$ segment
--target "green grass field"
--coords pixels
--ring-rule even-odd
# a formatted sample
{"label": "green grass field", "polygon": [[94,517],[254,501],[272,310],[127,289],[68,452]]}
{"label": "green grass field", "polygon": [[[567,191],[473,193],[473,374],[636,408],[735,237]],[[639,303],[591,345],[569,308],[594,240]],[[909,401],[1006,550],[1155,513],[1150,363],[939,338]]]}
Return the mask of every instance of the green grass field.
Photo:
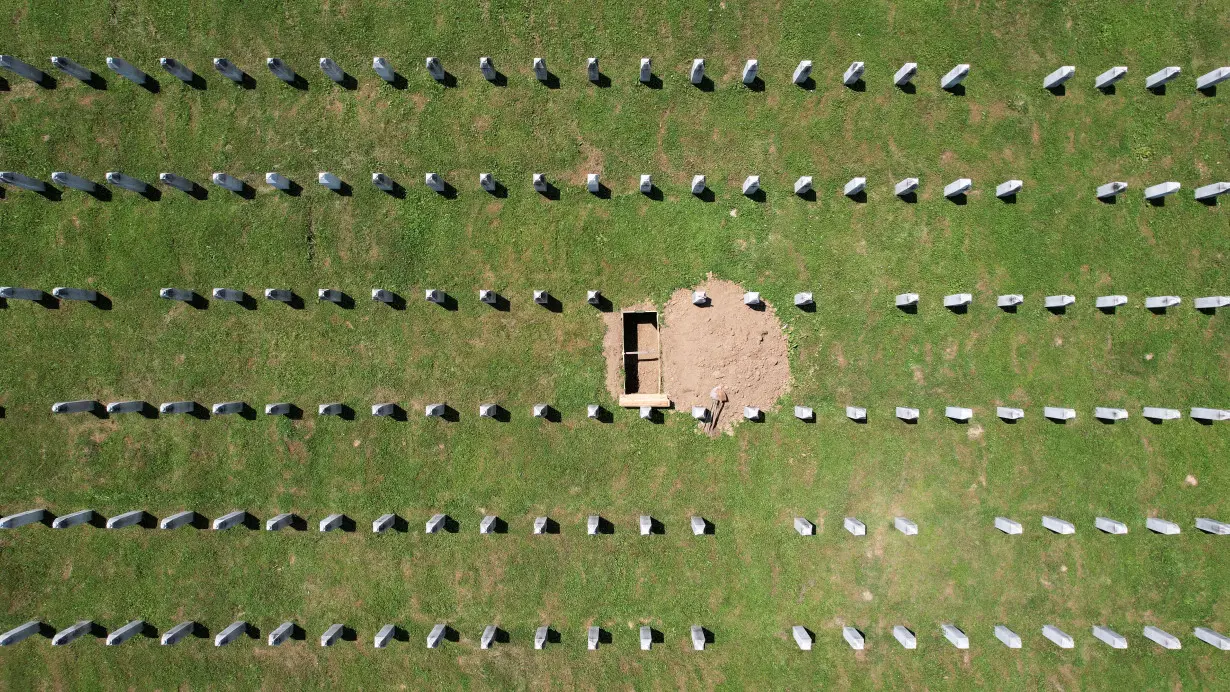
{"label": "green grass field", "polygon": [[[267,633],[287,619],[304,626],[308,639],[274,648],[250,639],[220,649],[201,638],[166,648],[147,638],[109,649],[93,638],[55,649],[42,637],[0,650],[0,689],[197,688],[830,688],[1207,689],[1226,684],[1228,655],[1194,639],[1193,626],[1230,630],[1230,540],[1196,532],[1194,516],[1230,519],[1230,424],[1200,425],[1186,417],[1189,406],[1230,407],[1228,315],[1195,312],[1193,297],[1230,292],[1230,199],[1209,207],[1191,199],[1196,186],[1230,178],[1230,89],[1199,95],[1194,77],[1230,62],[1230,7],[1210,2],[1054,2],[678,3],[652,8],[634,3],[161,2],[43,3],[15,0],[0,23],[0,49],[51,71],[49,55],[67,55],[105,76],[101,91],[58,73],[51,91],[9,74],[0,98],[0,167],[47,179],[57,169],[99,180],[113,169],[153,182],[165,170],[205,183],[212,170],[229,171],[258,189],[250,201],[210,185],[204,201],[166,187],[156,203],[117,188],[107,202],[68,189],[58,203],[9,187],[0,199],[0,285],[94,287],[114,301],[110,311],[67,301],[55,310],[13,300],[0,313],[0,515],[27,509],[222,513],[350,515],[356,533],[51,529],[39,525],[0,533],[0,631],[37,618],[59,628],[89,618],[111,629],[142,618],[161,630],[193,618],[216,632],[242,618]],[[583,294],[597,287],[618,306],[665,298],[711,273],[761,292],[782,314],[791,347],[792,387],[765,422],[710,441],[682,412],[652,426],[619,409],[610,425],[585,420],[586,403],[616,407],[603,385],[602,322]],[[72,399],[296,402],[304,419],[51,416],[52,401]],[[358,299],[352,311],[310,301],[302,311],[262,300],[253,312],[215,300],[203,311],[157,298],[158,287],[343,290]],[[106,55],[122,56],[161,81],[153,94],[105,70]],[[208,80],[196,91],[157,69],[159,56],[176,57]],[[276,82],[262,62],[279,55],[310,81],[306,92]],[[327,54],[359,79],[353,92],[328,83],[314,63]],[[226,82],[208,63],[226,56],[256,78],[251,91]],[[973,64],[964,96],[940,91],[938,78],[958,61]],[[1164,96],[1144,91],[1144,76],[1170,64],[1184,70]],[[403,91],[383,84],[370,69],[372,55],[386,56],[408,81]],[[1042,90],[1041,77],[1065,63],[1078,70],[1062,97]],[[1161,208],[1144,203],[1142,187],[1171,179],[1184,187]],[[315,639],[335,621],[354,627],[359,639],[322,650]],[[1115,64],[1131,68],[1113,96],[1095,91],[1092,78]],[[407,518],[410,532],[373,536],[366,527],[385,511]],[[434,622],[449,622],[462,639],[430,652],[422,641]],[[370,638],[384,622],[404,626],[411,639],[377,651]],[[686,65],[704,56],[716,88],[706,93],[687,84]],[[910,59],[921,64],[913,95],[892,87],[891,73]],[[975,181],[966,206],[945,202],[940,188],[959,176]],[[1140,636],[1150,623],[1181,637],[1183,649],[1167,652]],[[436,511],[459,520],[459,534],[423,535],[421,524]],[[305,187],[292,198],[262,184],[264,171],[279,170]],[[865,92],[843,88],[839,75],[853,59],[867,62]],[[1184,419],[1154,426],[1139,416],[1142,405],[1182,408]],[[353,421],[317,418],[316,404],[343,400],[359,412]],[[890,185],[909,175],[923,180],[916,205],[895,200]],[[314,184],[316,171],[332,170],[355,188],[342,198]],[[1132,186],[1116,205],[1095,201],[1092,188],[1113,179]],[[444,399],[462,413],[455,423],[424,419],[422,405]],[[1113,651],[1088,633],[1098,623],[1127,635],[1131,647]],[[425,55],[438,55],[458,84],[442,88],[422,68]],[[738,73],[745,58],[759,58],[764,91],[743,88]],[[551,90],[532,80],[531,58],[543,55],[561,83]],[[436,170],[459,191],[450,201],[424,188],[423,173]],[[512,641],[483,652],[478,635],[489,622],[505,628]],[[1162,316],[1145,311],[1143,298],[1179,294],[1184,304]],[[365,299],[379,285],[409,298],[404,312]],[[1125,293],[1132,301],[1113,316],[1092,309],[1095,296]],[[368,405],[401,401],[409,421],[372,419]],[[840,186],[857,174],[869,179],[866,204],[841,197]],[[507,313],[478,304],[476,289],[494,288],[513,300]],[[1013,177],[1025,182],[1016,205],[995,200],[993,186]],[[1040,637],[1048,622],[1075,636],[1075,650],[1061,650]],[[1169,538],[1144,531],[1152,514],[1179,522],[1184,533]],[[507,424],[477,419],[477,405],[493,400],[512,411]],[[543,171],[562,191],[549,201],[530,190],[530,173]],[[1053,536],[1038,524],[1045,513],[1075,522],[1075,536]],[[490,86],[477,72],[479,56],[490,54],[508,85]],[[408,188],[397,200],[366,182],[381,170]],[[545,287],[565,303],[558,315],[530,303],[531,290]],[[1099,514],[1126,521],[1132,532],[1116,538],[1093,530]],[[1058,292],[1078,296],[1065,316],[1047,314],[1041,300]],[[1107,426],[1093,419],[1094,406],[1127,407],[1132,418]],[[535,652],[530,639],[540,623],[560,631],[561,643]],[[941,638],[944,621],[964,628],[972,647],[959,652]],[[490,512],[510,523],[506,535],[479,536],[477,521]],[[991,634],[1000,622],[1022,634],[1024,649],[1007,650]],[[788,632],[797,623],[817,633],[813,652],[797,651]],[[545,425],[528,414],[534,402],[552,401],[564,420]],[[530,522],[543,513],[561,522],[561,535],[530,536]],[[814,91],[789,84],[802,58],[814,60]],[[611,644],[586,652],[585,628],[594,623],[612,633]],[[456,313],[421,301],[431,286],[458,298]],[[584,58],[600,56],[608,89],[585,81]],[[662,88],[637,85],[637,61],[648,55]],[[917,632],[919,649],[906,652],[890,636],[897,623]],[[941,296],[974,293],[967,315],[941,309]],[[614,536],[585,536],[589,513],[614,521]],[[840,639],[843,624],[863,630],[868,649],[855,653]],[[642,512],[665,522],[666,536],[635,535]],[[1043,405],[1075,407],[1068,426],[1045,422]],[[893,310],[894,294],[921,293],[918,315]],[[975,408],[971,426],[944,420],[945,404]],[[760,174],[766,200],[742,198],[739,181]],[[665,634],[652,652],[637,650],[641,623]],[[601,172],[610,200],[584,193],[585,173]],[[706,652],[689,649],[690,624],[715,633]],[[506,199],[477,189],[485,170],[509,187]],[[1000,292],[1027,296],[1017,315],[993,307]],[[798,175],[815,177],[815,201],[789,194]],[[662,201],[636,194],[638,174],[653,173]],[[706,173],[715,201],[692,198],[688,181]],[[996,404],[1027,409],[1017,426],[994,418]],[[809,516],[819,531],[805,540],[791,529],[792,516]],[[689,514],[714,521],[715,536],[692,537]],[[898,404],[923,410],[916,427],[891,419]],[[1025,524],[1021,537],[991,528],[1000,514]],[[813,290],[818,311],[793,310],[792,294]],[[898,513],[920,524],[908,539],[890,527]],[[788,415],[795,403],[817,408],[815,426]],[[869,425],[844,419],[845,404],[868,407]],[[841,530],[843,515],[868,523],[862,539]]]}

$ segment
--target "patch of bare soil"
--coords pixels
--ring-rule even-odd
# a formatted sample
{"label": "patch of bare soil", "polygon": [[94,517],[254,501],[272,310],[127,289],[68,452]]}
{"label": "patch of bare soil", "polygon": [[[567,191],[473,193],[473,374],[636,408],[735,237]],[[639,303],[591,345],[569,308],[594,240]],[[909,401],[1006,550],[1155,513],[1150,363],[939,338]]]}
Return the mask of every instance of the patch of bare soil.
{"label": "patch of bare soil", "polygon": [[[772,305],[764,304],[760,310],[743,304],[744,288],[736,283],[710,278],[697,287],[677,290],[661,311],[661,343],[664,390],[678,411],[689,415],[692,405],[714,409],[710,394],[714,386],[721,385],[727,397],[711,435],[732,431],[735,424],[743,419],[744,406],[770,410],[790,386],[787,340]],[[607,327],[604,349],[607,363],[606,382],[611,395],[618,398],[622,387],[621,319],[618,311],[605,315]],[[711,300],[705,307],[692,305],[693,290],[704,290]],[[650,303],[627,309],[654,309]]]}

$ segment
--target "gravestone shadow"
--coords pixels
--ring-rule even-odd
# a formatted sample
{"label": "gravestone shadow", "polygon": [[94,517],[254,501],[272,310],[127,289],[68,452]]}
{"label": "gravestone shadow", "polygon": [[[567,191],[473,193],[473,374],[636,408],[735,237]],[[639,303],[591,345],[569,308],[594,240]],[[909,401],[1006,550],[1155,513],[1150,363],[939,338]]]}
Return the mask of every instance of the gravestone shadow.
{"label": "gravestone shadow", "polygon": [[859,79],[854,82],[850,84],[845,85],[849,90],[860,93],[865,92],[867,88],[864,79],[860,77]]}
{"label": "gravestone shadow", "polygon": [[1103,95],[1108,96],[1112,96],[1116,94],[1116,85],[1112,83],[1103,87],[1099,87],[1098,89]]}
{"label": "gravestone shadow", "polygon": [[816,83],[813,77],[809,76],[802,82],[796,83],[796,86],[801,89],[807,91],[814,91],[816,88]]}
{"label": "gravestone shadow", "polygon": [[946,198],[956,206],[966,206],[968,202],[967,194],[963,192],[962,193],[958,193]]}
{"label": "gravestone shadow", "polygon": [[952,87],[942,89],[952,95],[962,97],[966,95],[966,89],[964,84],[958,84]]}
{"label": "gravestone shadow", "polygon": [[711,78],[705,75],[699,83],[694,83],[693,86],[702,92],[709,93],[713,92],[715,88],[715,84]]}
{"label": "gravestone shadow", "polygon": [[600,89],[605,89],[610,87],[612,83],[608,76],[604,73],[600,72],[596,80],[591,81],[591,84]]}
{"label": "gravestone shadow", "polygon": [[1045,89],[1054,96],[1064,96],[1066,93],[1066,84],[1061,84]]}
{"label": "gravestone shadow", "polygon": [[902,201],[908,204],[916,204],[918,200],[916,191],[911,191],[898,195],[897,195]]}
{"label": "gravestone shadow", "polygon": [[766,84],[762,78],[758,75],[749,83],[745,83],[744,86],[750,91],[759,93],[765,91]]}

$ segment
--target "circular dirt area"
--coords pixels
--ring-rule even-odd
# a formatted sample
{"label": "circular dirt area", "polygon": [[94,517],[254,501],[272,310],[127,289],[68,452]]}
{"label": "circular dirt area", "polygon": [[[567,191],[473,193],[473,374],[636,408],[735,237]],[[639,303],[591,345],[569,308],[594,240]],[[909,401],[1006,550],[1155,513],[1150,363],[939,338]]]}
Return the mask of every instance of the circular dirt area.
{"label": "circular dirt area", "polygon": [[[660,332],[663,388],[677,411],[690,415],[692,405],[715,409],[710,393],[719,384],[727,397],[710,435],[731,431],[736,422],[743,421],[744,406],[751,406],[769,410],[788,389],[790,382],[787,340],[772,305],[766,303],[757,309],[743,304],[744,288],[732,282],[710,278],[694,288],[677,290],[661,311]],[[612,396],[619,398],[623,386],[621,338],[622,320],[619,311],[606,314],[607,330],[604,347],[607,364],[606,382]],[[704,290],[711,300],[704,308],[692,304],[693,290]],[[627,309],[654,310],[653,304],[641,304]]]}

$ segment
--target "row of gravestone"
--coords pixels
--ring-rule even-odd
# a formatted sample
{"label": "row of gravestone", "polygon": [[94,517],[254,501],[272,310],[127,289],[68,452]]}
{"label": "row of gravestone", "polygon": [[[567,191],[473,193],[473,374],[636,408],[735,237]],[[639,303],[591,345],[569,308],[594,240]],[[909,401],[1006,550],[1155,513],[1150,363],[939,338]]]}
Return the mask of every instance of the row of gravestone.
{"label": "row of gravestone", "polygon": [[[194,511],[181,511],[159,520],[144,510],[134,510],[107,518],[90,508],[58,516],[46,509],[41,508],[20,512],[0,518],[0,529],[13,529],[41,523],[57,530],[85,525],[115,529],[135,527],[169,530],[185,527],[219,530],[239,528],[259,529],[261,523],[255,516],[241,509],[229,512],[209,522],[204,516]],[[306,530],[307,522],[296,514],[284,513],[265,520],[265,531]],[[372,521],[372,533],[403,532],[407,530],[407,522],[395,513],[387,513]],[[460,524],[446,513],[436,513],[425,522],[425,533],[433,534],[441,532],[456,533]],[[350,532],[355,529],[355,522],[345,514],[332,514],[319,521],[319,532],[343,531]],[[586,529],[588,535],[614,534],[614,524],[608,519],[596,514],[587,516]],[[507,534],[507,522],[495,515],[485,515],[478,525],[480,534]],[[665,524],[650,515],[641,515],[638,520],[640,535],[656,535],[665,533]],[[546,515],[534,519],[531,530],[534,535],[556,534],[560,532],[560,524]],[[689,517],[689,527],[695,536],[714,535],[716,528],[713,523],[697,514]]]}
{"label": "row of gravestone", "polygon": [[[123,78],[153,91],[158,89],[157,80],[122,58],[108,56],[105,61],[108,69]],[[22,77],[49,88],[54,86],[54,81],[43,71],[11,55],[0,55],[0,66]],[[52,65],[66,74],[93,86],[98,86],[102,80],[94,71],[66,57],[51,56]],[[204,88],[204,79],[193,70],[176,59],[163,57],[159,61],[160,67],[173,77],[198,88]],[[279,57],[266,58],[266,66],[277,79],[298,88],[306,88],[306,80]],[[333,82],[352,89],[357,81],[334,60],[323,56],[318,64],[322,73]],[[214,58],[212,64],[219,74],[235,83],[247,86],[254,84],[252,78],[228,59]],[[1159,91],[1181,74],[1181,67],[1170,66],[1148,76],[1144,84],[1147,89]],[[956,91],[969,74],[972,66],[963,63],[955,66],[940,78],[941,89]],[[702,88],[711,88],[713,82],[707,77],[705,58],[696,58],[688,65],[687,76],[690,83]],[[1094,79],[1097,90],[1109,91],[1128,74],[1127,66],[1114,66]],[[1043,88],[1057,92],[1075,73],[1075,66],[1063,66],[1043,77]],[[447,72],[439,58],[429,55],[423,63],[432,79],[447,86],[455,84],[455,77]],[[1197,78],[1196,89],[1205,92],[1230,78],[1230,66],[1215,69]],[[753,88],[763,88],[758,59],[746,59],[740,74],[740,82]],[[372,59],[372,69],[384,81],[397,85],[405,81],[385,58],[377,56]],[[864,84],[865,62],[855,61],[841,75],[842,85],[860,90]],[[894,86],[909,90],[918,72],[918,63],[908,61],[893,74]],[[548,69],[545,58],[536,57],[530,62],[535,79],[549,86],[558,86],[559,78]],[[792,72],[791,83],[805,87],[812,87],[813,62],[803,59]],[[479,58],[479,70],[484,79],[498,85],[506,84],[506,78],[497,70],[489,55]],[[601,86],[610,84],[596,56],[585,60],[586,80]],[[654,77],[652,59],[645,56],[639,60],[638,83],[657,87],[661,81]]]}
{"label": "row of gravestone", "polygon": [[[1144,637],[1165,649],[1176,650],[1182,647],[1178,638],[1155,626],[1145,626],[1142,633]],[[1092,626],[1093,637],[1114,649],[1125,649],[1129,646],[1126,637],[1103,625]],[[943,623],[940,628],[942,636],[954,647],[961,650],[969,649],[970,642],[965,632],[952,623]],[[1193,633],[1196,638],[1222,650],[1230,650],[1230,639],[1214,630],[1206,627],[1196,627]],[[1074,638],[1050,624],[1042,626],[1043,637],[1059,647],[1066,649],[1075,648]],[[993,628],[994,637],[1009,649],[1020,649],[1023,645],[1022,639],[1016,632],[1000,623]],[[811,651],[815,641],[815,633],[801,625],[794,625],[792,629],[792,636],[798,648],[805,651]],[[852,626],[842,626],[842,635],[846,643],[854,650],[863,650],[867,647],[864,632]],[[917,649],[917,637],[913,631],[901,624],[892,628],[892,636],[905,649]]]}
{"label": "row of gravestone", "polygon": [[[90,620],[80,621],[59,631],[38,620],[33,620],[0,634],[0,646],[14,645],[36,635],[50,637],[52,646],[64,646],[84,636],[105,637],[106,646],[117,646],[139,635],[152,638],[159,636],[157,629],[144,620],[131,621],[109,633],[100,625]],[[194,621],[185,621],[174,626],[161,635],[160,644],[167,647],[189,637],[208,638],[208,628]],[[259,629],[245,621],[237,621],[227,626],[213,638],[214,645],[220,647],[244,638],[260,639]],[[280,624],[269,633],[266,639],[268,646],[278,646],[290,641],[305,638],[306,632],[296,622],[288,621]],[[319,638],[320,646],[327,647],[342,641],[355,641],[357,634],[343,623],[335,623],[328,627]],[[395,641],[408,641],[408,631],[396,625],[386,623],[373,637],[374,648],[385,648]],[[426,648],[439,648],[442,643],[460,641],[460,635],[446,623],[436,623],[426,637]],[[492,623],[484,628],[479,639],[480,649],[490,649],[497,643],[504,644],[510,641],[509,632]],[[547,644],[561,643],[561,634],[545,624],[534,631],[533,645],[535,649],[544,649]],[[714,641],[714,633],[698,624],[690,627],[690,639],[693,649],[699,651]],[[646,625],[639,628],[639,641],[641,650],[650,650],[654,644],[664,642],[662,632]],[[588,650],[596,650],[600,644],[609,643],[613,640],[608,631],[597,626],[589,626],[586,632]]]}
{"label": "row of gravestone", "polygon": [[[38,193],[50,199],[58,199],[59,190],[45,181],[15,171],[0,171],[0,183]],[[56,171],[51,174],[52,183],[103,198],[109,195],[101,184],[84,177],[63,171]],[[107,183],[142,195],[156,200],[161,195],[153,184],[118,171],[108,171],[104,177]],[[213,184],[247,199],[255,197],[255,189],[242,179],[225,172],[214,172],[209,179]],[[192,179],[164,171],[158,175],[162,183],[199,199],[207,196],[206,190]],[[943,197],[963,205],[974,186],[970,178],[959,178],[943,187]],[[1165,198],[1181,190],[1180,182],[1168,181],[1145,187],[1144,198],[1155,204],[1163,204]],[[296,182],[279,172],[267,172],[263,181],[272,188],[297,196],[303,188]],[[344,196],[350,196],[353,188],[333,172],[322,171],[317,174],[318,185]],[[1217,197],[1230,190],[1230,182],[1216,182],[1195,188],[1194,199],[1213,205]],[[424,177],[425,187],[445,197],[454,198],[457,190],[436,172],[427,172]],[[405,188],[386,174],[376,171],[370,178],[374,187],[396,197],[404,196]],[[1125,181],[1111,181],[1095,188],[1095,196],[1102,201],[1112,202],[1129,187]],[[531,173],[531,187],[549,200],[559,197],[559,189],[542,173]],[[895,196],[911,202],[916,200],[920,182],[918,178],[910,177],[897,182],[893,188]],[[849,180],[842,188],[842,195],[858,201],[867,199],[867,178],[860,176]],[[995,186],[995,197],[1014,203],[1024,181],[1012,179]],[[497,196],[507,195],[507,188],[490,173],[479,173],[478,185],[481,190]],[[608,198],[612,192],[603,182],[599,173],[587,173],[585,189],[596,197]],[[748,175],[741,184],[741,194],[758,200],[764,197],[759,175]],[[691,180],[690,193],[698,198],[711,199],[712,193],[705,175],[697,174]],[[814,198],[813,177],[804,175],[795,180],[792,193],[803,198]],[[640,174],[637,191],[655,200],[662,197],[650,174]]]}
{"label": "row of gravestone", "polygon": [[[0,286],[0,299],[23,300],[44,304],[54,300],[84,301],[92,303],[109,302],[106,297],[91,289],[56,287],[49,294],[40,289],[22,287]],[[207,298],[192,289],[165,287],[157,291],[160,298],[201,307],[207,303]],[[214,287],[209,294],[213,300],[236,303],[251,309],[255,308],[256,300],[243,289]],[[263,293],[265,300],[284,303],[296,308],[304,306],[302,298],[292,289],[266,288]],[[1145,296],[1144,307],[1158,315],[1183,302],[1179,295]],[[1194,309],[1208,314],[1230,304],[1230,296],[1213,295],[1193,298]],[[356,303],[350,295],[339,289],[317,289],[317,300],[351,308]],[[405,298],[395,291],[373,287],[370,300],[401,309],[406,305]],[[972,303],[973,293],[958,293],[943,296],[942,305],[952,311],[964,314]],[[1042,303],[1049,312],[1062,313],[1077,300],[1073,294],[1046,295]],[[1094,304],[1097,309],[1109,314],[1130,302],[1126,295],[1097,296]],[[456,301],[448,292],[428,287],[424,292],[424,301],[455,310]],[[510,302],[507,297],[490,289],[478,289],[478,300],[497,309],[508,309]],[[996,306],[1007,312],[1015,313],[1026,300],[1023,294],[1002,294],[997,297]],[[554,311],[562,308],[562,303],[547,290],[535,289],[532,294],[533,303]],[[916,312],[921,296],[915,292],[895,295],[894,305],[905,312]],[[612,303],[598,290],[587,290],[585,303],[604,311],[612,310]],[[800,292],[793,295],[793,306],[805,311],[814,311],[816,305],[813,292]],[[743,294],[743,304],[758,311],[767,305],[759,292],[750,291]],[[711,297],[702,289],[692,293],[692,303],[698,307],[712,306]]]}
{"label": "row of gravestone", "polygon": [[[1215,535],[1230,535],[1230,524],[1203,517],[1197,517],[1194,522],[1196,528],[1203,533]],[[1173,522],[1154,517],[1148,517],[1145,522],[1146,530],[1161,535],[1177,535],[1181,533],[1179,525]],[[1051,516],[1043,516],[1041,520],[1042,526],[1053,533],[1064,535],[1075,534],[1075,527],[1071,522]],[[1124,523],[1104,517],[1096,517],[1094,523],[1096,528],[1105,533],[1115,535],[1123,535],[1128,533],[1128,528]],[[1020,523],[1006,517],[995,517],[994,527],[1005,534],[1018,535],[1023,534],[1023,528]],[[866,536],[866,525],[858,519],[851,517],[843,517],[843,529],[855,536]],[[918,527],[916,523],[904,517],[894,517],[893,528],[906,535],[918,535]],[[795,517],[793,527],[800,536],[814,536],[816,531],[815,524],[803,517]]]}
{"label": "row of gravestone", "polygon": [[[50,410],[54,414],[90,413],[96,415],[140,414],[145,416],[182,414],[203,417],[207,415],[237,415],[250,418],[255,416],[255,409],[243,401],[231,401],[214,404],[208,409],[194,401],[164,402],[156,408],[144,400],[131,400],[112,402],[103,406],[98,400],[55,401]],[[1230,420],[1230,409],[1191,407],[1189,417],[1203,424]],[[1178,409],[1158,407],[1142,407],[1142,416],[1154,423],[1179,419],[1183,416]],[[371,405],[371,416],[405,420],[406,410],[398,403],[386,402]],[[318,405],[317,415],[353,419],[354,411],[347,403],[333,402]],[[507,423],[511,416],[509,410],[497,403],[479,404],[478,417]],[[301,418],[302,410],[294,403],[280,402],[265,405],[265,415]],[[460,414],[447,403],[429,403],[424,408],[424,417],[456,420]],[[1094,418],[1109,424],[1129,418],[1127,409],[1111,407],[1094,407]],[[1077,418],[1077,412],[1073,408],[1045,406],[1042,411],[1045,418],[1061,424]],[[974,410],[968,407],[945,406],[945,417],[957,423],[969,423],[973,418]],[[531,406],[532,417],[555,422],[560,419],[560,411],[549,404],[539,403]],[[1026,417],[1023,408],[996,406],[996,416],[1006,422],[1013,423]],[[919,422],[921,413],[918,408],[899,406],[894,409],[894,417],[911,424]],[[608,422],[612,414],[599,404],[588,404],[586,413],[589,419]],[[865,407],[845,406],[845,416],[856,423],[868,423],[868,413]],[[691,406],[690,415],[701,424],[711,422],[713,413],[707,406]],[[794,417],[805,422],[815,422],[816,414],[812,407],[796,405],[793,410]],[[746,406],[743,413],[744,420],[763,422],[766,416],[760,407]],[[639,414],[642,419],[654,418],[654,407],[641,407]]]}
{"label": "row of gravestone", "polygon": [[[1230,420],[1230,410],[1192,406],[1189,417],[1203,424]],[[1180,410],[1160,407],[1143,407],[1142,416],[1154,423],[1182,418]],[[1073,408],[1045,406],[1042,411],[1045,418],[1057,423],[1065,423],[1078,417]],[[1129,413],[1125,408],[1095,407],[1094,416],[1105,424],[1129,418]],[[969,423],[973,418],[974,412],[972,408],[956,406],[946,406],[944,417],[958,423]],[[1022,408],[996,406],[996,417],[1008,423],[1013,423],[1026,417]],[[918,408],[897,406],[893,413],[897,419],[913,424],[919,422],[921,413]],[[845,416],[856,423],[866,423],[868,419],[867,408],[855,406],[845,406]],[[793,413],[795,418],[805,422],[814,422],[816,418],[815,410],[811,407],[795,405]],[[703,406],[693,406],[692,416],[699,421],[706,422],[712,413]],[[752,420],[763,420],[763,413],[759,408],[746,407],[745,418]]]}
{"label": "row of gravestone", "polygon": [[[36,635],[50,636],[52,646],[65,646],[83,636],[104,636],[107,647],[119,645],[139,635],[156,638],[158,630],[144,620],[131,621],[109,633],[101,626],[87,619],[57,631],[37,619],[0,634],[0,646],[14,645]],[[244,638],[259,639],[259,630],[246,621],[236,621],[214,636],[214,645],[220,647]],[[161,646],[173,645],[190,636],[208,637],[208,629],[194,621],[185,621],[167,630],[160,638]],[[288,641],[306,638],[304,630],[291,620],[282,623],[269,633],[266,641],[269,646],[280,646]],[[342,641],[354,641],[357,637],[355,631],[342,623],[334,623],[320,635],[320,646],[327,647]],[[443,642],[457,642],[461,637],[446,623],[436,623],[424,640],[427,648],[439,648]],[[1155,626],[1143,626],[1142,636],[1167,650],[1182,649],[1177,637]],[[1094,625],[1091,633],[1097,640],[1115,649],[1128,649],[1128,638],[1104,625]],[[408,640],[408,633],[397,625],[385,624],[373,638],[374,648],[386,648],[391,642]],[[1193,634],[1196,638],[1220,650],[1230,650],[1230,638],[1208,627],[1194,627]],[[479,639],[480,649],[490,649],[497,643],[510,643],[509,633],[492,623],[484,628]],[[971,642],[965,632],[952,623],[943,623],[940,627],[941,634],[954,648],[968,650]],[[1048,623],[1041,628],[1043,637],[1060,648],[1071,649],[1075,647],[1074,637]],[[994,637],[1011,650],[1023,648],[1023,640],[1016,632],[1000,623],[993,628]],[[815,643],[815,633],[801,624],[791,627],[792,638],[800,650],[811,651]],[[665,641],[662,632],[643,624],[638,630],[640,650],[651,650],[654,644]],[[902,624],[892,628],[893,638],[906,650],[916,649],[919,643],[914,632]],[[690,640],[694,650],[701,650],[714,641],[714,633],[699,625],[691,625]],[[542,650],[547,644],[561,642],[560,634],[544,624],[535,630],[533,647]],[[613,640],[609,632],[597,626],[589,626],[586,631],[587,649],[592,650]],[[853,650],[866,649],[866,635],[854,626],[842,626],[842,637]]]}
{"label": "row of gravestone", "polygon": [[[144,510],[129,511],[107,519],[93,509],[82,510],[59,516],[43,508],[20,512],[0,518],[0,529],[13,529],[40,523],[58,529],[83,525],[100,526],[109,529],[157,526],[165,531],[185,527],[225,530],[238,527],[258,529],[261,523],[255,516],[241,509],[229,512],[209,522],[205,516],[193,511],[177,512],[159,521]],[[307,522],[293,513],[282,513],[265,521],[265,531],[278,531],[283,529],[306,530]],[[387,513],[372,521],[372,533],[401,532],[407,531],[407,522],[395,513]],[[437,512],[425,522],[425,534],[459,531],[459,523],[447,514]],[[319,521],[319,532],[354,531],[355,523],[346,514],[332,514]],[[1193,523],[1200,532],[1215,535],[1230,535],[1230,524],[1198,516]],[[1149,516],[1145,522],[1146,530],[1162,535],[1178,535],[1182,531],[1177,523]],[[614,534],[614,523],[600,515],[588,515],[586,523],[587,535]],[[508,531],[507,522],[495,515],[485,515],[478,524],[480,534],[502,534]],[[1070,535],[1075,533],[1075,524],[1052,516],[1042,516],[1042,527],[1056,534]],[[665,534],[665,525],[651,515],[640,515],[638,519],[639,534],[643,536]],[[1094,526],[1106,534],[1123,535],[1129,533],[1125,523],[1104,517],[1095,517]],[[699,515],[691,515],[688,521],[693,535],[713,535],[717,526]],[[559,533],[559,524],[547,516],[534,518],[532,532],[537,535]],[[1018,535],[1023,533],[1022,524],[1006,517],[995,517],[994,527],[1005,534]],[[908,536],[918,535],[918,525],[907,517],[898,516],[893,518],[893,528]],[[866,524],[853,517],[843,517],[843,529],[855,536],[866,536]],[[816,525],[804,517],[794,517],[793,528],[801,536],[815,536]]]}
{"label": "row of gravestone", "polygon": [[[1173,295],[1145,296],[1144,307],[1155,314],[1164,314],[1169,308],[1182,304],[1182,297]],[[1193,298],[1195,310],[1210,314],[1220,308],[1230,305],[1230,296],[1213,295]],[[1045,295],[1043,307],[1052,313],[1061,314],[1076,303],[1076,296],[1068,294]],[[1129,302],[1128,296],[1118,294],[1099,296],[1095,299],[1094,307],[1105,314],[1112,314]],[[944,295],[942,305],[955,313],[965,313],[973,302],[973,294],[966,293]],[[1026,300],[1023,294],[1002,294],[997,296],[996,306],[1006,312],[1015,313]],[[916,312],[921,296],[916,293],[903,293],[895,296],[893,305],[906,312]]]}

